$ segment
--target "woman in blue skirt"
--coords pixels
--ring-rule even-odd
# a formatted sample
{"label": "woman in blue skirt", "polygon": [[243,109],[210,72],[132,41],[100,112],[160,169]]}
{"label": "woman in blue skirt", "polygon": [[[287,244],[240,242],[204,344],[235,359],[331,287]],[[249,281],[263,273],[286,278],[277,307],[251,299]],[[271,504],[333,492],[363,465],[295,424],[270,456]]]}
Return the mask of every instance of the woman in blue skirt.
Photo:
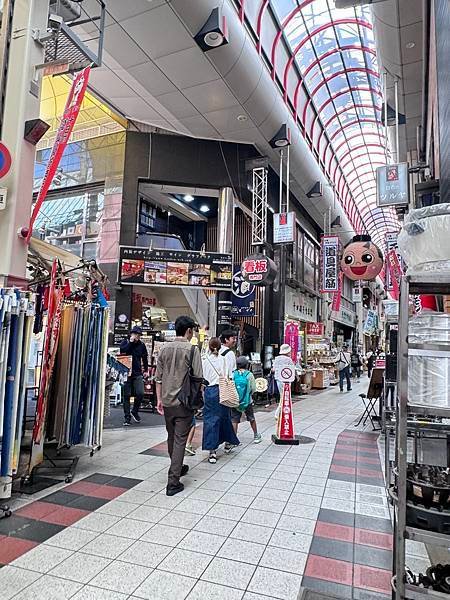
{"label": "woman in blue skirt", "polygon": [[239,441],[233,429],[231,418],[231,412],[229,408],[220,404],[219,399],[219,377],[224,375],[226,371],[225,358],[218,354],[222,344],[218,338],[212,338],[209,342],[209,352],[202,358],[203,372],[203,376],[209,383],[204,392],[203,425],[203,433],[202,450],[209,450],[209,455],[208,462],[214,465],[217,461],[217,448],[223,443],[225,443],[225,452],[229,453],[233,446],[239,445]]}

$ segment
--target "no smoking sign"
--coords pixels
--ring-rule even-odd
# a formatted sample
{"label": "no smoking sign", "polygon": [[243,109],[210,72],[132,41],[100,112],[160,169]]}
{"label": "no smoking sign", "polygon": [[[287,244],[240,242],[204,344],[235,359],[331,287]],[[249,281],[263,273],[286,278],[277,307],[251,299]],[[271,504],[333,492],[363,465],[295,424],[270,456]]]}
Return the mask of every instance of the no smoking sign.
{"label": "no smoking sign", "polygon": [[283,383],[292,383],[295,379],[295,368],[293,362],[291,358],[287,356],[283,356],[282,359],[279,357],[277,358],[275,370],[275,379]]}

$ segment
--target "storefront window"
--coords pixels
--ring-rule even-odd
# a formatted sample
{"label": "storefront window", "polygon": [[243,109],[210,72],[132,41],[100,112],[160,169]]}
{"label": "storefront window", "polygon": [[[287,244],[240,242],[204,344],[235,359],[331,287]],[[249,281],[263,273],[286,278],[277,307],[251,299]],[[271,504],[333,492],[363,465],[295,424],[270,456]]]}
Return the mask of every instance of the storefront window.
{"label": "storefront window", "polygon": [[91,191],[75,196],[53,197],[44,202],[35,223],[35,235],[41,239],[57,247],[61,247],[80,257],[91,260],[97,258],[97,242],[100,234],[104,203],[103,190]]}
{"label": "storefront window", "polygon": [[304,242],[304,284],[311,289],[315,289],[316,281],[316,276],[315,272],[316,266],[315,250],[315,246],[309,238],[305,235]]}

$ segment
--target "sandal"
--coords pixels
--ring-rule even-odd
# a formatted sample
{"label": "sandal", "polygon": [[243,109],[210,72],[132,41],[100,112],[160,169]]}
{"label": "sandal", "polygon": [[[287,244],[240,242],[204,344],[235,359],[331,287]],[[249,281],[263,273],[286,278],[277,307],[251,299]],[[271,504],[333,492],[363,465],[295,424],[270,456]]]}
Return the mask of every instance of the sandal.
{"label": "sandal", "polygon": [[217,458],[216,453],[212,453],[209,455],[208,462],[211,464],[216,464],[217,460]]}

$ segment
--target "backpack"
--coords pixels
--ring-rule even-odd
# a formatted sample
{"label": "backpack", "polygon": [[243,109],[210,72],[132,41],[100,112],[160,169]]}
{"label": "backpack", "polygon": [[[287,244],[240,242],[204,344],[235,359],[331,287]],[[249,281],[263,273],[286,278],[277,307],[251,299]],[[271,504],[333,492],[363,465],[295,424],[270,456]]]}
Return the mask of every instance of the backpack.
{"label": "backpack", "polygon": [[236,409],[243,413],[251,403],[251,391],[249,379],[250,379],[250,371],[246,371],[242,372],[237,369],[233,374],[233,378],[235,386],[238,393],[240,403],[238,408]]}

